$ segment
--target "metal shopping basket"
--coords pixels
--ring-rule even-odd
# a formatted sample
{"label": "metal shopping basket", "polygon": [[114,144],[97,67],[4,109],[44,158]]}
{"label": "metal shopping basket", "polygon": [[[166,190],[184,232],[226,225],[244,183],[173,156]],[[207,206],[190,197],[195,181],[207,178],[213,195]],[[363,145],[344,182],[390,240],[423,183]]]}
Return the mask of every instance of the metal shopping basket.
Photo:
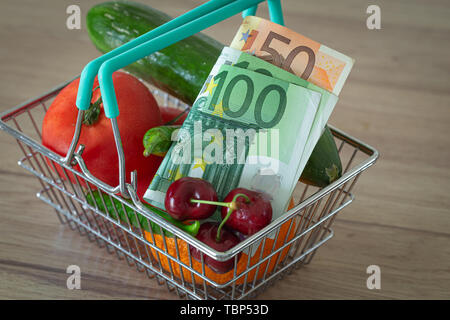
{"label": "metal shopping basket", "polygon": [[[105,112],[111,121],[120,162],[122,153],[116,118],[118,114],[112,83],[107,82],[108,74],[155,51],[247,8],[246,14],[255,12],[255,5],[265,0],[213,0],[136,39],[97,59],[87,66],[81,75],[78,106],[79,112],[73,141],[66,157],[61,157],[41,144],[41,130],[40,125],[49,105],[66,83],[37,98],[1,114],[0,128],[15,137],[23,155],[18,164],[37,177],[41,187],[37,197],[53,207],[61,223],[67,225],[111,253],[115,252],[120,260],[126,260],[129,265],[146,274],[181,297],[196,299],[239,299],[250,298],[284,275],[311,261],[317,249],[333,236],[332,224],[338,212],[354,200],[353,189],[361,173],[376,162],[379,153],[373,148],[335,128],[331,128],[339,148],[339,153],[344,166],[344,172],[341,178],[322,189],[298,183],[294,193],[291,209],[266,227],[226,252],[218,252],[171,224],[145,207],[136,196],[136,175],[132,175],[131,184],[125,184],[123,158],[119,173],[119,187],[108,186],[89,173],[81,156],[82,150],[75,151],[85,102],[89,102],[92,86],[90,82],[98,71],[106,81],[100,83]],[[204,255],[220,261],[234,259],[234,269],[224,275],[214,274],[205,263]],[[183,109],[187,106],[164,92],[150,87],[160,105]],[[280,0],[268,0],[272,19],[282,23]],[[192,246],[204,253],[199,261],[193,258],[190,252]],[[95,192],[100,195],[101,203],[89,201]],[[74,159],[80,166],[81,172],[74,170],[70,164]],[[157,228],[142,228],[145,223]],[[108,67],[101,69],[101,63],[106,63]],[[120,220],[120,210],[126,213]]]}
{"label": "metal shopping basket", "polygon": [[[88,177],[63,163],[60,156],[41,145],[41,123],[47,108],[66,82],[46,94],[5,112],[1,115],[0,128],[15,138],[24,156],[17,163],[37,177],[41,188],[36,196],[53,207],[60,221],[102,248],[116,254],[120,260],[126,260],[130,266],[136,268],[181,297],[193,299],[240,299],[253,297],[279,278],[310,262],[318,248],[333,237],[332,224],[337,214],[354,200],[354,188],[361,173],[375,163],[379,153],[374,148],[330,126],[338,147],[344,170],[343,177],[322,189],[303,184],[299,182],[294,193],[294,207],[261,231],[245,240],[226,253],[216,252],[154,214],[125,200],[120,196],[110,193],[101,186],[90,183]],[[118,220],[118,215],[90,202],[86,199],[86,193],[92,193],[96,189],[101,190],[104,203],[113,199],[120,201],[123,209],[131,210],[173,234],[172,238],[147,232],[127,221]],[[207,255],[217,260],[235,259],[235,267],[229,280],[225,282],[215,281],[208,278],[204,261],[195,261],[190,255],[189,246],[195,246]],[[187,106],[164,92],[151,88],[160,105],[182,108]],[[68,178],[69,174],[76,175],[75,184]],[[243,258],[242,252],[252,253]],[[171,248],[169,241],[177,245]],[[64,170],[55,170],[58,165]],[[266,240],[273,238],[272,242]]]}

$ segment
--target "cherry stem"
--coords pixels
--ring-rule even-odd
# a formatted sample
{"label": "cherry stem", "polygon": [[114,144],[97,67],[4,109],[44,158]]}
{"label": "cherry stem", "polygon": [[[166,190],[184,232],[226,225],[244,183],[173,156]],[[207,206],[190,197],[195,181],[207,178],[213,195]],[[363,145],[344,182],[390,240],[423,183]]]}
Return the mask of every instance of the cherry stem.
{"label": "cherry stem", "polygon": [[176,117],[169,121],[163,124],[164,126],[168,126],[173,124],[177,122],[186,112],[190,111],[190,108],[186,108],[186,109],[176,116]]}
{"label": "cherry stem", "polygon": [[225,207],[232,208],[233,204],[232,202],[220,202],[204,200],[196,199],[191,199],[190,202],[193,203],[208,204],[212,205],[216,205]]}
{"label": "cherry stem", "polygon": [[250,203],[250,199],[247,195],[242,193],[237,193],[233,198],[231,202],[221,202],[211,201],[205,200],[191,199],[191,203],[197,203],[214,205],[226,207],[230,209],[225,217],[220,224],[217,231],[216,238],[216,242],[220,242],[221,238],[221,236],[220,238],[222,228],[225,224],[228,219],[234,211],[238,209],[238,206],[236,202],[237,198],[242,197],[246,200],[246,203]]}

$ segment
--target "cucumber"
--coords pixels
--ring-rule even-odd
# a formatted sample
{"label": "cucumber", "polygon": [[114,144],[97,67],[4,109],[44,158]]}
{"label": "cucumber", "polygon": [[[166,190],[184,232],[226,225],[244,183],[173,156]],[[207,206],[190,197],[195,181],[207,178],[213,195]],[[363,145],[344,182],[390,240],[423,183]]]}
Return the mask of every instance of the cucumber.
{"label": "cucumber", "polygon": [[[192,105],[211,70],[221,52],[224,45],[209,37],[200,33],[174,44],[158,52],[152,54],[126,67],[125,70],[150,83],[186,103]],[[87,30],[92,42],[101,52],[106,53],[167,22],[173,18],[166,14],[148,6],[139,3],[114,1],[99,4],[94,6],[88,11],[86,20]]]}
{"label": "cucumber", "polygon": [[[188,104],[192,105],[223,48],[223,44],[203,34],[198,33],[134,63],[124,68],[129,72],[161,89]],[[88,11],[86,21],[88,33],[93,43],[101,52],[106,53],[167,22],[173,18],[166,14],[148,6],[132,2],[125,2],[113,1],[96,5]],[[333,136],[327,127],[316,145],[308,162],[301,176],[300,181],[314,186],[323,187],[339,178],[342,173],[342,167]]]}
{"label": "cucumber", "polygon": [[342,166],[338,151],[332,134],[328,126],[326,126],[325,130],[316,145],[301,175],[300,181],[307,184],[319,187],[324,187],[333,182],[342,176]]}

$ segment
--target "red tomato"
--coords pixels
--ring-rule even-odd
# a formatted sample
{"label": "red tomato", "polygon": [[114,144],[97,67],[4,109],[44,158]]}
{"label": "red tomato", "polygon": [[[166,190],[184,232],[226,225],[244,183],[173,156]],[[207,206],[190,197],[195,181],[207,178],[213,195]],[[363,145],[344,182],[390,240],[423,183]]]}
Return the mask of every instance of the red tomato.
{"label": "red tomato", "polygon": [[[130,173],[136,169],[138,173],[138,194],[141,199],[163,158],[155,156],[144,157],[142,140],[146,130],[163,124],[157,102],[150,92],[141,82],[131,75],[121,72],[114,72],[113,80],[120,113],[117,119],[124,151],[126,171],[126,181],[130,181]],[[100,114],[96,123],[89,125],[83,124],[79,143],[85,145],[85,149],[82,155],[88,169],[96,177],[111,186],[117,186],[119,182],[118,169],[118,158],[110,120],[105,115],[101,104]],[[78,88],[79,78],[64,88],[55,99],[49,108],[43,120],[42,137],[42,144],[62,156],[66,155],[73,136],[78,110],[75,104]],[[96,89],[93,94],[92,103],[98,100],[100,96],[100,90]],[[98,87],[98,82],[96,78],[93,88]],[[63,178],[65,173],[59,172]],[[75,169],[80,171],[78,164]],[[74,178],[69,176],[73,183]],[[57,171],[62,171],[59,166]]]}
{"label": "red tomato", "polygon": [[[163,123],[164,124],[170,121],[175,118],[182,113],[183,113],[184,110],[177,108],[163,106],[165,107],[160,107],[160,111]],[[185,112],[175,123],[172,124],[176,125],[182,125],[186,118],[189,112]]]}

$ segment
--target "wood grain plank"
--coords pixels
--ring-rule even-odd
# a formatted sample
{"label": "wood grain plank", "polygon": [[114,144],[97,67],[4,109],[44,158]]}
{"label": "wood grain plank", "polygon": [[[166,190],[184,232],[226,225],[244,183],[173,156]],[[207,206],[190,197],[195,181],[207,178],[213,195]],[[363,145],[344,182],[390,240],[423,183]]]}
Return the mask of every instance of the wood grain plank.
{"label": "wood grain plank", "polygon": [[[448,246],[450,233],[450,182],[448,138],[450,134],[450,62],[449,58],[450,4],[444,0],[422,0],[376,1],[382,11],[382,30],[370,31],[365,27],[366,9],[370,1],[351,0],[333,1],[329,0],[309,1],[283,0],[287,26],[355,58],[356,62],[329,123],[380,149],[381,156],[377,164],[361,176],[355,189],[356,200],[339,215],[334,225],[335,237],[320,249],[311,264],[293,272],[257,297],[264,299],[448,299],[450,284],[450,250]],[[127,264],[60,224],[52,209],[34,196],[41,187],[35,178],[16,165],[21,155],[14,139],[2,133],[0,137],[0,219],[0,298],[17,299],[172,299],[174,295],[143,274],[129,268]],[[4,111],[77,75],[88,61],[99,55],[89,40],[83,21],[82,30],[71,31],[65,28],[66,8],[70,1],[43,0],[37,5],[33,0],[6,1],[0,4],[0,82],[0,112]],[[147,0],[146,3],[176,16],[203,2],[198,0]],[[204,31],[224,43],[230,42],[242,18],[236,16]],[[65,269],[71,264],[80,265],[82,272],[82,290],[67,290]],[[373,264],[381,266],[382,290],[368,290],[366,286],[366,267]],[[85,0],[78,2],[84,15],[91,6],[101,1]],[[267,7],[264,3],[257,14],[267,18]]]}

